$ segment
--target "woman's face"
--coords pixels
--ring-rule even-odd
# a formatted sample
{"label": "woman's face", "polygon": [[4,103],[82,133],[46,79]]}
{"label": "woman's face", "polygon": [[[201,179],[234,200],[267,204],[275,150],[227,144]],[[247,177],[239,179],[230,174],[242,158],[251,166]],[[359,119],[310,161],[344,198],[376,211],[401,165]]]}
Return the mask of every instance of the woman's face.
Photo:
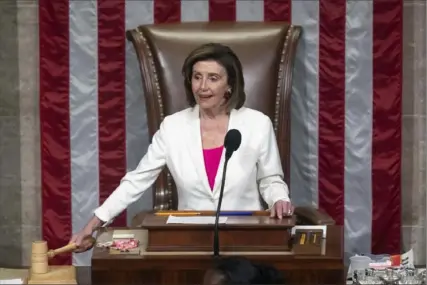
{"label": "woman's face", "polygon": [[205,61],[200,61],[194,64],[191,82],[192,82],[192,91],[195,97],[196,102],[198,103],[201,109],[210,110],[219,109],[225,103],[226,99],[224,98],[227,91],[229,91],[228,78],[225,68],[214,60],[209,60]]}

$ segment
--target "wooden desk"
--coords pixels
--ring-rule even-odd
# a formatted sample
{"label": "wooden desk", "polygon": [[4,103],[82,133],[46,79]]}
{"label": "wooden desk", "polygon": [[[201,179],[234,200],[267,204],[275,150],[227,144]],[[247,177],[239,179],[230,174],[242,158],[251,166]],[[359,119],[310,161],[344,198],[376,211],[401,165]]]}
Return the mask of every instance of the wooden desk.
{"label": "wooden desk", "polygon": [[[141,254],[111,254],[108,249],[94,248],[92,260],[92,284],[127,285],[135,284],[142,285],[146,284],[155,285],[201,284],[204,273],[212,264],[212,252],[157,252],[148,253],[144,251],[146,244],[146,229],[125,229],[141,240]],[[324,244],[324,254],[319,256],[311,256],[295,255],[291,252],[246,252],[234,253],[230,252],[221,255],[239,254],[258,262],[270,263],[283,272],[289,284],[345,284],[345,270],[343,262],[343,231],[341,226],[327,226],[327,238]],[[98,242],[107,241],[112,239],[113,228],[109,228],[98,236]],[[117,230],[125,230],[121,228]]]}

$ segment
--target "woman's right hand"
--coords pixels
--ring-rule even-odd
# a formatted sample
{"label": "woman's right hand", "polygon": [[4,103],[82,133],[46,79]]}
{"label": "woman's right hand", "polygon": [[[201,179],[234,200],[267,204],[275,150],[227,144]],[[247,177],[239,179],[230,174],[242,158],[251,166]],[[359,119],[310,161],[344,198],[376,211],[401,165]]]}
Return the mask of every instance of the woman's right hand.
{"label": "woman's right hand", "polygon": [[95,228],[101,224],[101,221],[96,217],[94,217],[81,231],[73,235],[69,243],[74,243],[77,245],[77,249],[73,251],[77,253],[78,253],[87,251],[93,247],[95,243],[95,239],[92,237],[93,231]]}
{"label": "woman's right hand", "polygon": [[73,251],[77,253],[88,251],[87,250],[91,249],[94,245],[92,237],[92,231],[93,230],[84,228],[84,229],[72,236],[70,243],[74,243],[77,245],[77,249]]}

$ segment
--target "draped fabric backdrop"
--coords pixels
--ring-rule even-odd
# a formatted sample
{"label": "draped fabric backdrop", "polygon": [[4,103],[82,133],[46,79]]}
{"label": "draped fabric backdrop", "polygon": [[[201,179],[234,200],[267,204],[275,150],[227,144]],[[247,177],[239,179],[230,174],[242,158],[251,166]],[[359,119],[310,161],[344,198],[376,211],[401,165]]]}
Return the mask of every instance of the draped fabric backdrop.
{"label": "draped fabric backdrop", "polygon": [[[60,247],[67,243],[72,233],[81,229],[92,215],[93,211],[115,188],[126,171],[134,168],[145,152],[149,141],[146,120],[146,113],[139,68],[133,47],[125,40],[125,31],[143,24],[198,21],[288,21],[303,27],[303,37],[300,43],[295,65],[292,100],[292,137],[291,194],[296,205],[311,205],[326,210],[345,230],[345,253],[399,253],[401,244],[401,118],[402,72],[402,0],[346,1],[323,0],[319,1],[283,0],[212,0],[208,1],[186,0],[96,0],[75,1],[63,0],[39,0],[40,82],[40,105],[42,180],[43,238],[48,241],[50,248]],[[115,225],[126,225],[138,210],[151,207],[151,194],[148,190],[142,200],[131,207],[116,220]],[[85,265],[90,264],[90,253],[57,257],[55,263]]]}

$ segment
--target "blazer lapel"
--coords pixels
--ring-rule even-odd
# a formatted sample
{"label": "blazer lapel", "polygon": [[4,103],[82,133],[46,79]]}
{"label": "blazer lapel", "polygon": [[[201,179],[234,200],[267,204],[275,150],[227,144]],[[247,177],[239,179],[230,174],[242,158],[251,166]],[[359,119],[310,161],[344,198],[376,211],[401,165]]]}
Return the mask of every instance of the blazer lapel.
{"label": "blazer lapel", "polygon": [[196,171],[199,177],[201,182],[204,189],[205,190],[212,194],[209,184],[205,168],[203,153],[202,145],[202,141],[200,133],[200,126],[199,109],[197,105],[193,109],[189,117],[188,124],[187,133],[189,137],[189,142],[187,145],[187,149],[188,151],[194,166],[194,171]]}

